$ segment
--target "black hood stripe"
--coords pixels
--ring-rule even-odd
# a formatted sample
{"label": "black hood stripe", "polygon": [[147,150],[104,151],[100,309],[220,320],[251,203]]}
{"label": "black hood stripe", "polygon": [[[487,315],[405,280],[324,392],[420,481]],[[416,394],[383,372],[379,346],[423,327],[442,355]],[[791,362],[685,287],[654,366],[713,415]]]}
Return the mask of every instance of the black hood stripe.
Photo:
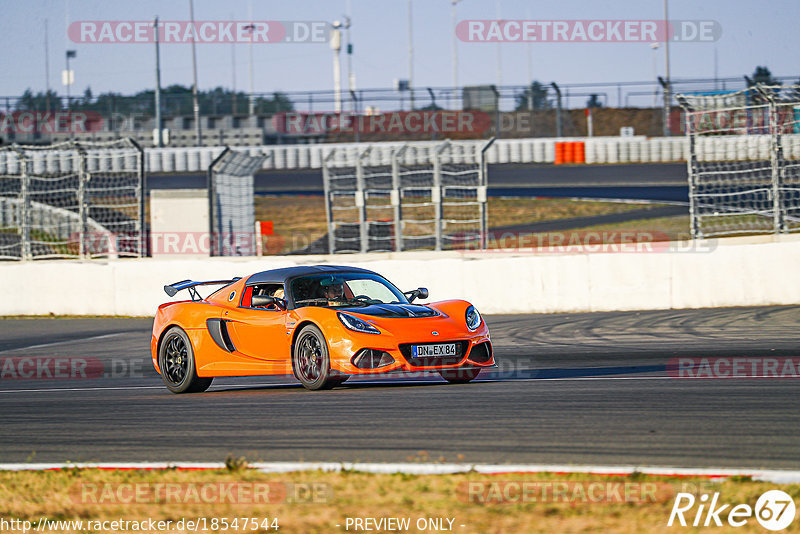
{"label": "black hood stripe", "polygon": [[439,315],[435,310],[425,306],[409,304],[373,304],[368,306],[347,308],[347,310],[360,314],[370,316],[392,318],[408,318],[431,317]]}

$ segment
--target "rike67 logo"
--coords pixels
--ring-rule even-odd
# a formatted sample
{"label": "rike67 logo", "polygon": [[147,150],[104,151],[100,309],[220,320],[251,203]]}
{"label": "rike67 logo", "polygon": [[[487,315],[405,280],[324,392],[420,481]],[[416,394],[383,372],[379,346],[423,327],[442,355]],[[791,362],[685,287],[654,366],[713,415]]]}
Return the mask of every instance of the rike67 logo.
{"label": "rike67 logo", "polygon": [[746,504],[735,505],[719,503],[719,492],[713,494],[709,500],[709,494],[703,494],[696,498],[694,494],[681,492],[676,495],[674,504],[668,520],[667,526],[671,527],[676,523],[682,526],[722,527],[725,521],[732,527],[740,527],[745,525],[754,517],[763,528],[772,531],[778,531],[787,528],[795,518],[796,507],[792,497],[782,490],[768,490],[758,498],[754,508]]}

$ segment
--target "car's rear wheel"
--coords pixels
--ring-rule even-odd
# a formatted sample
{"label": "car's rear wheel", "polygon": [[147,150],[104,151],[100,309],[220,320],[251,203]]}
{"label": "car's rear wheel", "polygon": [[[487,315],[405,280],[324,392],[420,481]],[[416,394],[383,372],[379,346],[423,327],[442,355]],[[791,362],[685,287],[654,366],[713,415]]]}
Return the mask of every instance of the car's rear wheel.
{"label": "car's rear wheel", "polygon": [[455,384],[463,383],[467,383],[475,379],[482,370],[478,368],[467,368],[465,369],[452,369],[439,371],[440,374],[447,382]]}
{"label": "car's rear wheel", "polygon": [[292,363],[294,374],[306,389],[313,390],[330,389],[342,383],[348,377],[336,374],[330,367],[330,359],[326,342],[322,333],[316,326],[310,325],[302,329],[302,330],[296,339],[292,359]]}
{"label": "car's rear wheel", "polygon": [[188,336],[184,330],[179,327],[175,326],[167,331],[160,345],[158,357],[158,362],[162,378],[167,388],[174,393],[189,393],[202,392],[208,389],[213,381],[211,377],[206,378],[197,376],[193,349]]}

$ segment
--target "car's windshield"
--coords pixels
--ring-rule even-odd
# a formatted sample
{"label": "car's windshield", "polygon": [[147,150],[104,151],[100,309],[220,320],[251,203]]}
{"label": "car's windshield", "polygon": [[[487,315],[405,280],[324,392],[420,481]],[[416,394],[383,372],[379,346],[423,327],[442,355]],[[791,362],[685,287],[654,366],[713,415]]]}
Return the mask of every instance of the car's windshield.
{"label": "car's windshield", "polygon": [[398,289],[380,276],[364,273],[337,273],[329,274],[312,275],[298,278],[292,281],[291,286],[292,296],[296,307],[308,306],[312,305],[316,306],[337,307],[364,306],[374,304],[407,304],[408,300]]}

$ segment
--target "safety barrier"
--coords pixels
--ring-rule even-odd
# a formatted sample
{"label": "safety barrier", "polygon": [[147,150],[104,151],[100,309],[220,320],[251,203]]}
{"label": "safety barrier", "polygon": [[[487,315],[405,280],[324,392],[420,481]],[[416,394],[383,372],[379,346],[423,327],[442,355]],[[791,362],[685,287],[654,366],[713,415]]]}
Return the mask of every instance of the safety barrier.
{"label": "safety barrier", "polygon": [[[347,264],[381,272],[404,290],[424,286],[430,289],[431,301],[453,298],[470,299],[482,313],[524,313],[689,308],[755,305],[796,304],[800,299],[800,282],[794,272],[800,260],[800,234],[715,239],[669,244],[652,251],[628,252],[563,253],[443,252],[412,252],[350,255]],[[152,315],[158,304],[170,300],[161,289],[164,284],[186,279],[203,280],[245,276],[255,271],[296,265],[341,262],[341,256],[278,256],[269,258],[139,259],[83,262],[74,260],[0,263],[0,315],[49,314]]]}
{"label": "safety barrier", "polygon": [[[597,164],[648,163],[685,162],[688,154],[688,145],[685,137],[651,138],[639,137],[554,138],[498,139],[487,152],[487,163],[492,164],[519,163],[576,163]],[[320,169],[324,160],[334,149],[339,155],[336,164],[343,167],[355,165],[356,154],[363,150],[366,144],[346,143],[271,145],[232,148],[255,157],[269,155],[263,165],[263,170],[302,169]],[[706,161],[733,161],[769,159],[769,136],[750,135],[746,136],[729,135],[704,138],[699,136],[697,149],[698,159]],[[225,150],[222,146],[188,148],[145,148],[146,169],[148,173],[180,173],[205,172],[211,162]],[[391,154],[405,143],[400,142],[373,142],[370,158],[373,165],[391,165]],[[408,151],[406,165],[423,164],[430,160],[430,149],[441,141],[413,142],[416,149]],[[788,134],[783,137],[788,150],[787,157],[800,158],[800,134]],[[56,156],[36,163],[52,171],[64,164]],[[0,175],[13,167],[16,163],[0,154]],[[485,140],[461,141],[465,146],[481,147]],[[121,161],[114,164],[118,166],[125,164]]]}

